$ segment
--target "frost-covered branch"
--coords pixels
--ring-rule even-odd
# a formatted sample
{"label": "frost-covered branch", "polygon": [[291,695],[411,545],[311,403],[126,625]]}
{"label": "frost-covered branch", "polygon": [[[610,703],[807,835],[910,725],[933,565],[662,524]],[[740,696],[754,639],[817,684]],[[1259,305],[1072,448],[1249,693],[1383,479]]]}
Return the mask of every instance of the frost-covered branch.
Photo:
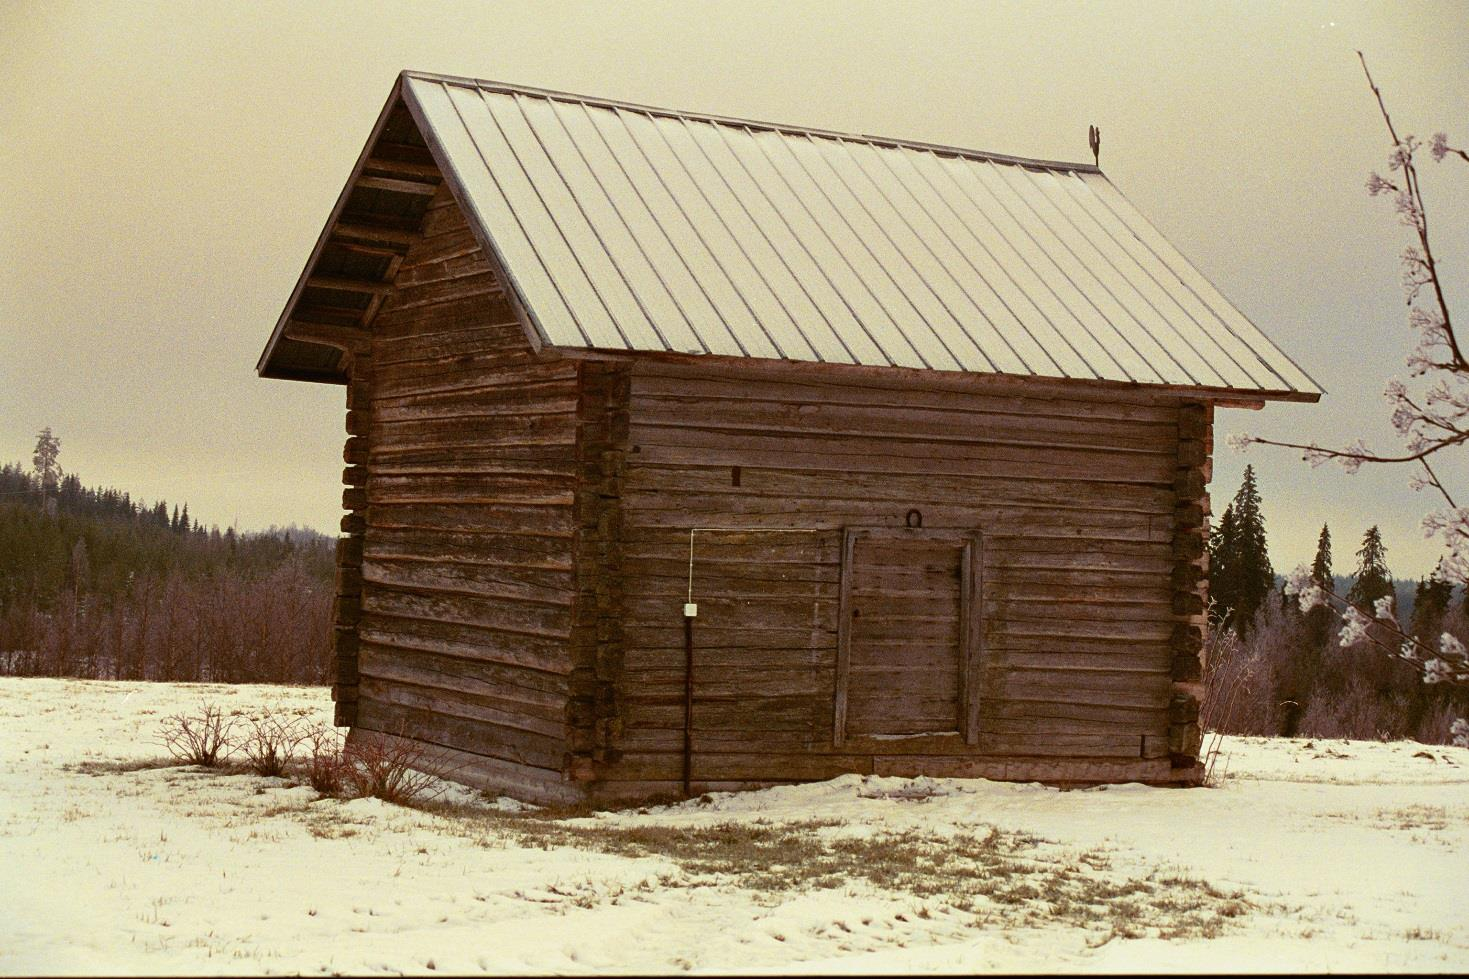
{"label": "frost-covered branch", "polygon": [[[1403,445],[1400,451],[1376,451],[1360,438],[1341,449],[1236,434],[1228,441],[1239,451],[1256,444],[1294,449],[1313,467],[1331,461],[1340,464],[1347,473],[1355,473],[1364,465],[1408,465],[1417,470],[1408,482],[1414,491],[1430,487],[1442,497],[1448,508],[1428,514],[1421,523],[1426,536],[1440,538],[1448,552],[1443,565],[1451,581],[1469,585],[1469,509],[1461,508],[1429,462],[1437,454],[1469,443],[1469,364],[1457,339],[1429,230],[1429,215],[1423,199],[1417,155],[1425,146],[1416,136],[1398,131],[1361,52],[1357,53],[1391,141],[1387,177],[1375,171],[1367,177],[1366,190],[1371,197],[1388,196],[1400,223],[1411,230],[1413,241],[1402,251],[1402,283],[1408,308],[1408,323],[1417,340],[1406,361],[1412,379],[1432,375],[1423,391],[1413,394],[1403,380],[1391,378],[1384,391],[1393,428]],[[1433,135],[1425,149],[1436,163],[1452,158],[1469,163],[1469,152],[1451,145],[1445,132]]]}
{"label": "frost-covered branch", "polygon": [[[1441,635],[1436,649],[1402,629],[1393,613],[1391,596],[1377,599],[1370,610],[1348,600],[1315,579],[1307,566],[1301,564],[1288,577],[1284,587],[1285,593],[1296,598],[1303,613],[1322,606],[1338,611],[1342,620],[1338,643],[1344,647],[1367,643],[1416,667],[1427,685],[1441,683],[1469,687],[1469,650],[1454,636],[1446,632]],[[1373,627],[1388,630],[1398,644],[1396,649],[1379,638]]]}

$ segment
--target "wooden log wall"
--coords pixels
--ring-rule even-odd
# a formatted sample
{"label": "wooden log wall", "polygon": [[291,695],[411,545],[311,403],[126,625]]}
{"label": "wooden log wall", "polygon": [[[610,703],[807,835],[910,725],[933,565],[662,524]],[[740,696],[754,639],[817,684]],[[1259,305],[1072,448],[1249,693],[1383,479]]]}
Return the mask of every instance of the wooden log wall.
{"label": "wooden log wall", "polygon": [[566,772],[574,781],[594,780],[598,765],[615,761],[620,755],[617,744],[622,733],[623,601],[621,554],[622,477],[627,440],[629,371],[626,364],[582,360],[577,418],[576,538],[573,551],[577,575],[577,592],[572,631],[573,667],[568,731],[571,753]]}
{"label": "wooden log wall", "polygon": [[522,331],[510,299],[446,189],[441,189],[424,218],[421,238],[411,246],[372,328],[370,413],[365,419],[368,480],[356,500],[364,501],[356,725],[360,729],[410,737],[451,752],[458,777],[544,800],[575,797],[562,775],[569,768],[568,729],[584,730],[582,703],[569,695],[582,684],[571,653],[576,591],[573,568],[581,509],[575,491],[583,462],[576,447],[583,414],[578,362],[537,357]]}
{"label": "wooden log wall", "polygon": [[1208,569],[1207,540],[1211,505],[1207,491],[1212,469],[1213,405],[1188,401],[1179,408],[1178,468],[1175,484],[1176,497],[1173,584],[1173,610],[1179,619],[1173,634],[1172,688],[1169,711],[1169,747],[1174,780],[1195,784],[1203,779],[1199,758],[1202,735],[1199,719],[1202,698],[1203,654],[1207,627]]}
{"label": "wooden log wall", "polygon": [[359,686],[359,626],[361,617],[363,544],[367,503],[368,445],[367,433],[370,427],[372,358],[370,346],[362,344],[348,350],[349,376],[347,387],[347,439],[344,447],[343,494],[343,516],[337,546],[333,642],[334,673],[332,691],[335,725],[349,727],[356,724]]}
{"label": "wooden log wall", "polygon": [[[1202,499],[1200,433],[1180,443],[1180,424],[1197,429],[1197,412],[1162,394],[1023,385],[934,373],[914,381],[885,372],[748,362],[739,365],[642,359],[631,368],[628,438],[621,484],[622,686],[618,699],[621,755],[595,765],[594,793],[610,797],[678,790],[683,748],[683,620],[691,526],[741,528],[698,535],[695,558],[695,697],[692,734],[694,791],[830,777],[842,772],[927,773],[1061,781],[1168,780],[1185,726],[1174,707],[1183,627],[1196,619],[1197,577],[1176,586],[1182,563],[1198,569],[1201,522],[1190,507]],[[914,508],[926,527],[982,530],[983,666],[979,745],[966,747],[960,734],[834,741],[833,708],[843,527],[901,527]]]}

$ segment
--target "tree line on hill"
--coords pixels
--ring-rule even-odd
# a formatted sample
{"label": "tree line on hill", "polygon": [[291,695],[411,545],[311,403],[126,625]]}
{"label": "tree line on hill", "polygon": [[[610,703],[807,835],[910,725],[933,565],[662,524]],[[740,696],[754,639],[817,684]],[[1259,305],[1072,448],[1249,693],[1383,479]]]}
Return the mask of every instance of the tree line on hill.
{"label": "tree line on hill", "polygon": [[0,465],[0,674],[187,681],[325,683],[330,671],[330,610],[333,592],[334,538],[294,526],[250,533],[204,526],[188,514],[188,504],[144,503],[117,489],[85,486],[75,474],[62,474],[57,461],[60,444],[48,430],[41,433],[32,470],[17,464]]}
{"label": "tree line on hill", "polygon": [[[1239,489],[1211,532],[1209,543],[1211,641],[1206,652],[1206,724],[1224,733],[1347,738],[1411,738],[1432,743],[1448,743],[1453,720],[1469,711],[1469,689],[1424,683],[1422,671],[1406,660],[1383,653],[1383,643],[1365,646],[1344,634],[1342,617],[1323,604],[1303,613],[1272,568],[1259,486],[1252,467],[1247,466]],[[1376,524],[1364,530],[1350,577],[1334,574],[1332,532],[1323,524],[1310,570],[1311,580],[1362,610],[1380,610],[1407,635],[1433,646],[1444,633],[1469,642],[1469,603],[1439,566],[1427,576],[1402,588],[1387,565],[1387,549]]]}

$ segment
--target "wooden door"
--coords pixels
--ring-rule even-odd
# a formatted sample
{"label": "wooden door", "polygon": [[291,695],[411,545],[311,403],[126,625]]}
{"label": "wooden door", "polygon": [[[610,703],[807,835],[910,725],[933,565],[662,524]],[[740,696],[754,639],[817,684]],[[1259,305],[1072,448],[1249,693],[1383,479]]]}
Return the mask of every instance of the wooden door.
{"label": "wooden door", "polygon": [[849,527],[844,540],[834,736],[837,745],[853,739],[953,734],[974,745],[978,733],[979,589],[980,541],[977,531]]}

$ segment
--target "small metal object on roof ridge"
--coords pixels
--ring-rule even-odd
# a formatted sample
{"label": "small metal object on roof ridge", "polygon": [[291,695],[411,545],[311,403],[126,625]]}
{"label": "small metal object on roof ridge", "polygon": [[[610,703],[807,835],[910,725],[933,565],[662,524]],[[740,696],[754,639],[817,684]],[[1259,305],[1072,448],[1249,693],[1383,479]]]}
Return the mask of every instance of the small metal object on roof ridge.
{"label": "small metal object on roof ridge", "polygon": [[908,147],[964,157],[1051,170],[1101,172],[1096,165],[1073,161],[1060,161],[1024,157],[899,137],[841,131],[803,125],[729,116],[694,110],[685,110],[493,80],[412,70],[404,70],[403,77],[470,86],[485,90],[623,109],[659,116],[793,134],[860,141],[880,145]]}

